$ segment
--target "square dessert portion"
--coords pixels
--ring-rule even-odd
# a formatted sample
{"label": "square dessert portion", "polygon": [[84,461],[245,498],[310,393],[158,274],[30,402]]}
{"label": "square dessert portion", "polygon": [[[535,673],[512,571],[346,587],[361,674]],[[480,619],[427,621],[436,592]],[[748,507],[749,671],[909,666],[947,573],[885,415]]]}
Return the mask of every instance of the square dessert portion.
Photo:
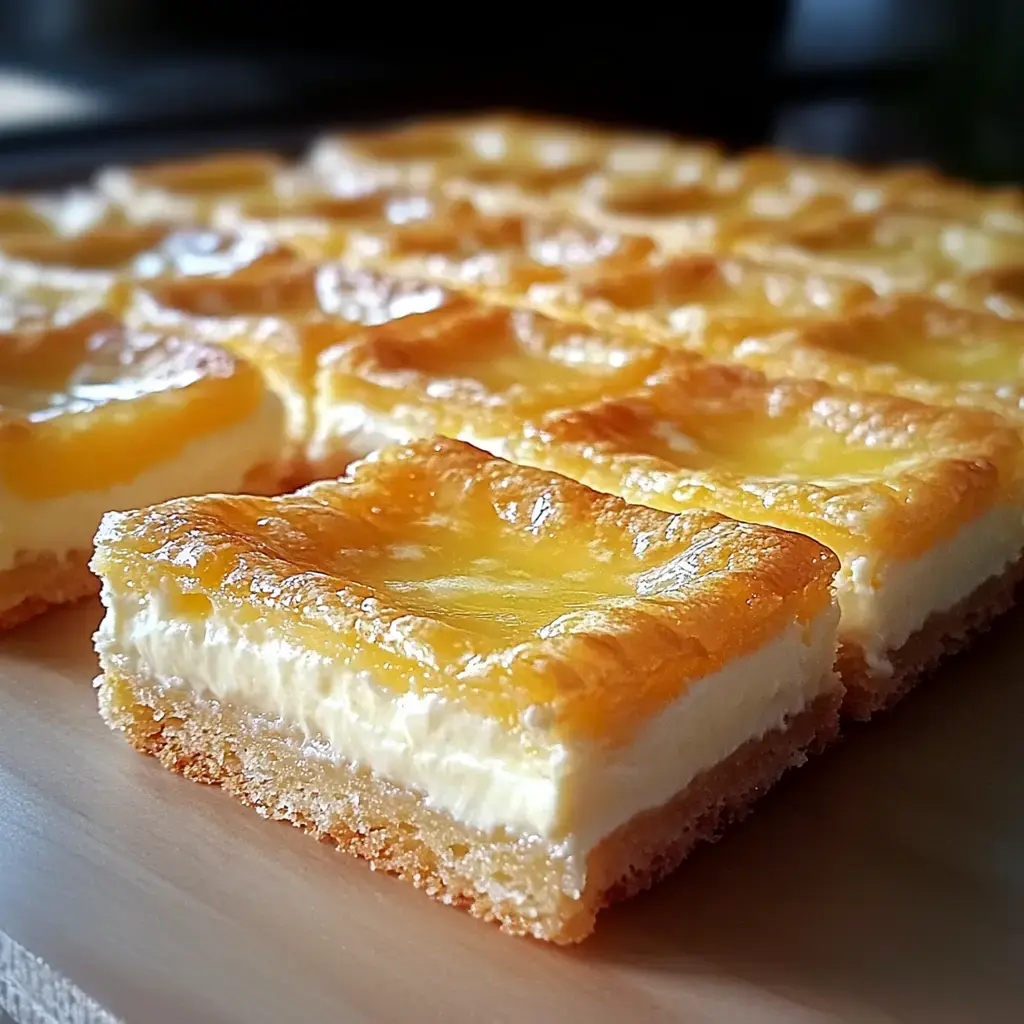
{"label": "square dessert portion", "polygon": [[1019,436],[1003,419],[985,412],[933,407],[894,397],[858,393],[807,380],[770,381],[757,371],[716,365],[694,358],[665,371],[632,395],[549,416],[508,446],[510,459],[555,470],[631,501],[670,511],[705,507],[737,518],[809,534],[836,552],[843,565],[836,582],[841,612],[839,665],[848,691],[847,711],[862,718],[894,701],[945,654],[955,650],[1011,603],[1024,549]]}
{"label": "square dessert portion", "polygon": [[206,496],[105,517],[91,566],[102,579],[106,616],[95,639],[103,674],[98,682],[101,714],[137,748],[193,780],[219,784],[266,816],[287,821],[513,933],[572,943],[591,933],[598,910],[654,883],[835,732],[842,691],[833,672],[837,612],[830,584],[838,564],[831,552],[805,537],[698,511],[676,515],[638,507],[556,475],[512,465],[461,442],[441,439],[384,449],[342,477],[278,498]]}
{"label": "square dessert portion", "polygon": [[0,334],[0,628],[12,626],[48,607],[95,592],[98,583],[87,567],[94,533],[104,512],[206,491],[275,491],[280,476],[283,435],[280,403],[265,387],[257,371],[220,348],[204,345],[184,334],[133,331],[104,313],[65,326]]}
{"label": "square dessert portion", "polygon": [[859,390],[893,394],[933,404],[982,408],[1004,415],[1019,425],[1024,424],[1024,322],[989,313],[953,308],[933,298],[905,295],[875,302],[845,317],[752,336],[732,345],[727,355],[774,377],[792,376],[818,379]]}
{"label": "square dessert portion", "polygon": [[500,455],[508,437],[519,432],[527,419],[634,388],[675,355],[657,345],[562,322],[532,311],[468,303],[459,308],[429,316],[414,316],[355,335],[351,340],[322,352],[317,373],[313,436],[308,461],[321,476],[342,471],[349,462],[389,443],[440,434],[465,440]]}
{"label": "square dessert portion", "polygon": [[471,301],[436,283],[332,263],[319,264],[289,255],[286,248],[277,259],[268,259],[231,271],[149,282],[141,285],[130,315],[135,322],[170,327],[183,324],[242,356],[257,366],[285,406],[291,486],[309,482],[316,474],[305,457],[313,429],[314,380],[318,357],[323,351],[371,326],[388,323],[411,315],[463,308]]}

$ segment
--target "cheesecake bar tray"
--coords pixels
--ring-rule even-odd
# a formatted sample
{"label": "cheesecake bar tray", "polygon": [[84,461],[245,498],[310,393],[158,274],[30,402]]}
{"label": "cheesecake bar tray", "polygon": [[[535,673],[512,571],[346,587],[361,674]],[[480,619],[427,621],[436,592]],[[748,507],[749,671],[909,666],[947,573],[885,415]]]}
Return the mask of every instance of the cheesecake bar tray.
{"label": "cheesecake bar tray", "polygon": [[0,1012],[53,1020],[520,1019],[1013,1020],[1024,1010],[1020,793],[1018,583],[1024,571],[1024,193],[951,181],[924,167],[872,168],[776,152],[727,153],[711,143],[500,113],[324,135],[295,161],[267,152],[220,152],[143,167],[113,166],[63,193],[0,195]]}

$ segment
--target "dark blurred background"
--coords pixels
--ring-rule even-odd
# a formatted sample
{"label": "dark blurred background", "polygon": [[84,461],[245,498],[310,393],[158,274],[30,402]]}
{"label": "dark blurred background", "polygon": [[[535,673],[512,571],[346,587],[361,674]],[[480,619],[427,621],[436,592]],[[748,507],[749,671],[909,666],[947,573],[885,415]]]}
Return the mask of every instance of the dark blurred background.
{"label": "dark blurred background", "polygon": [[372,122],[411,114],[509,106],[671,129],[688,135],[716,137],[736,147],[767,143],[872,161],[927,160],[954,174],[990,181],[1024,180],[1024,0],[771,0],[565,10],[486,6],[430,10],[395,8],[280,0],[273,4],[217,0],[0,0],[0,184],[21,187],[74,179],[101,162],[158,157],[184,151],[251,144],[296,147],[320,127]]}

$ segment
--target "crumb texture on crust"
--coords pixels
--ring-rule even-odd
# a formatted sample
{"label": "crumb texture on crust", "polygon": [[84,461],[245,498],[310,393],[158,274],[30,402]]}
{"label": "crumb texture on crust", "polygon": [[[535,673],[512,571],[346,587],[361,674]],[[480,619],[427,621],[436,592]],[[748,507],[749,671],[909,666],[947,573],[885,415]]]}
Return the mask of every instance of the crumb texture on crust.
{"label": "crumb texture on crust", "polygon": [[115,591],[162,592],[178,602],[182,614],[200,614],[212,604],[226,613],[259,618],[287,637],[353,671],[368,671],[398,692],[436,693],[519,730],[532,707],[545,706],[563,732],[622,742],[651,715],[728,661],[761,646],[795,622],[808,623],[832,603],[830,582],[839,564],[831,553],[806,537],[733,521],[709,511],[672,515],[636,506],[554,474],[514,466],[460,442],[444,439],[389,449],[359,464],[342,481],[326,481],[280,499],[220,496],[175,501],[137,512],[107,516],[99,533],[94,566]]}
{"label": "crumb texture on crust", "polygon": [[700,776],[666,806],[639,815],[604,840],[581,866],[561,848],[504,834],[483,835],[428,807],[421,798],[343,763],[310,757],[299,741],[217,702],[198,703],[182,691],[155,690],[138,681],[107,675],[98,682],[100,710],[108,725],[122,732],[136,750],[157,757],[165,767],[195,781],[218,785],[265,817],[287,822],[413,884],[440,901],[499,924],[505,932],[566,944],[584,940],[593,930],[599,909],[648,888],[676,869],[699,842],[716,839],[726,824],[738,819],[790,767],[799,765],[836,736],[840,695],[834,690],[820,697],[781,728],[749,742],[721,764]]}
{"label": "crumb texture on crust", "polygon": [[89,569],[90,550],[72,551],[61,559],[49,553],[39,554],[26,552],[19,555],[14,566],[0,573],[0,630],[13,628],[43,613],[52,607],[73,602],[99,593],[100,581]]}
{"label": "crumb texture on crust", "polygon": [[891,673],[881,673],[870,666],[862,649],[850,643],[840,645],[836,666],[846,689],[843,707],[844,714],[853,719],[865,720],[897,703],[924,677],[947,659],[961,652],[991,627],[998,617],[1014,606],[1024,579],[1024,558],[1013,565],[1001,576],[988,580],[953,608],[935,614],[897,650],[888,652],[887,659],[892,668]]}

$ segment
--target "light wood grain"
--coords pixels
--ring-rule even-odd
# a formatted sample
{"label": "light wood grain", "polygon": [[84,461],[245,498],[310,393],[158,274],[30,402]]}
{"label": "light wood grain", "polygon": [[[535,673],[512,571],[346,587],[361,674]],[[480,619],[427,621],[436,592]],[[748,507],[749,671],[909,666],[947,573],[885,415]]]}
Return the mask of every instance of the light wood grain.
{"label": "light wood grain", "polygon": [[0,927],[128,1024],[443,1021],[820,1021],[1006,1022],[1024,1020],[1024,814],[1022,810],[1024,696],[1019,615],[885,720],[851,732],[844,744],[775,792],[748,823],[694,858],[668,884],[604,917],[592,941],[569,952],[506,937],[281,825],[268,823],[219,792],[190,784],[131,752],[95,715],[90,638],[99,610],[91,605],[48,616],[0,642]]}

